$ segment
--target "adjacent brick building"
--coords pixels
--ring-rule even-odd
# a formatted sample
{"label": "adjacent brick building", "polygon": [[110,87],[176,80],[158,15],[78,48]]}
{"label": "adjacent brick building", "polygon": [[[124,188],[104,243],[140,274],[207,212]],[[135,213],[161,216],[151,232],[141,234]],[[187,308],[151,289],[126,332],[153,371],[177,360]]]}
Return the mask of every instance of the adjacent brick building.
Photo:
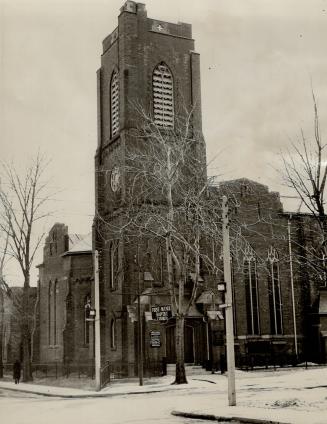
{"label": "adjacent brick building", "polygon": [[86,364],[92,362],[93,354],[91,339],[92,330],[91,325],[85,318],[85,314],[91,302],[91,282],[93,277],[92,256],[92,243],[91,236],[82,236],[74,234],[69,234],[67,226],[57,223],[51,229],[45,241],[43,263],[38,266],[39,270],[37,318],[39,333],[39,347],[36,360],[41,363],[73,363]]}

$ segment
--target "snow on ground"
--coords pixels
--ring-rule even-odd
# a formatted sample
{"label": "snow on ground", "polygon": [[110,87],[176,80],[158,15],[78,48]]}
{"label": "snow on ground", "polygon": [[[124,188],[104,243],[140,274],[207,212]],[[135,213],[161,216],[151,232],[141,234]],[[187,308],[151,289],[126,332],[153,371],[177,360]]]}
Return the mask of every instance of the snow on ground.
{"label": "snow on ground", "polygon": [[[327,424],[327,368],[320,367],[313,369],[286,368],[275,371],[270,370],[242,372],[237,370],[236,378],[237,407],[229,407],[227,396],[227,376],[218,374],[190,376],[188,385],[172,386],[173,377],[167,377],[145,380],[145,386],[139,387],[137,379],[117,381],[101,391],[102,398],[73,399],[35,398],[32,403],[30,398],[0,398],[0,421],[3,415],[7,424],[38,424],[46,420],[47,424],[58,421],[82,424],[92,422],[92,424],[145,423],[185,423],[185,419],[170,416],[171,411],[176,410],[187,412],[209,413],[219,416],[240,416],[252,418],[261,418],[295,424]],[[91,397],[97,393],[80,389],[20,384],[19,386],[49,393],[66,395],[68,393],[77,396],[83,393]],[[6,386],[14,387],[13,383],[4,383],[0,381],[0,389]],[[36,417],[32,410],[34,405],[40,413]]]}

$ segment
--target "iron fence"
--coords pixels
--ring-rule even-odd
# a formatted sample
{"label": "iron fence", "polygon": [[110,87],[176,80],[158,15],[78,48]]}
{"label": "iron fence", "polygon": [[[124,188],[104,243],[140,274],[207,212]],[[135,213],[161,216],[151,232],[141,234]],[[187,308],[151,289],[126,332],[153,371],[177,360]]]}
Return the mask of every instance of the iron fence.
{"label": "iron fence", "polygon": [[[69,378],[95,378],[95,371],[94,364],[86,363],[72,364],[74,363],[59,363],[61,362],[49,363],[44,362],[42,363],[32,363],[32,373],[34,378],[52,378],[56,379],[64,377]],[[102,387],[114,380],[132,377],[138,377],[138,366],[137,362],[106,361],[106,363],[101,367],[100,378],[101,387]],[[166,363],[165,359],[160,361],[145,361],[143,365],[143,371],[144,377],[157,377],[166,375]],[[5,363],[3,366],[4,375],[12,375],[13,363]]]}
{"label": "iron fence", "polygon": [[311,362],[304,357],[296,357],[295,355],[283,354],[266,355],[264,354],[249,354],[245,355],[240,355],[237,359],[237,368],[248,371],[262,369],[274,368],[272,369],[291,367],[303,367],[308,368],[315,367],[324,366],[327,364],[321,363],[315,363]]}
{"label": "iron fence", "polygon": [[[130,377],[138,377],[138,364],[135,362],[126,362],[116,361],[112,362],[108,361],[101,369],[101,386],[104,381],[108,382],[110,381],[122,379]],[[166,364],[164,360],[160,361],[145,361],[143,365],[143,373],[144,377],[158,377],[166,375]]]}
{"label": "iron fence", "polygon": [[100,388],[102,388],[108,384],[110,383],[110,364],[108,360],[105,365],[102,368],[101,366],[100,375]]}
{"label": "iron fence", "polygon": [[[57,362],[58,363],[32,363],[32,371],[33,377],[38,378],[58,378],[62,377],[79,378],[89,378],[94,379],[94,364],[86,364],[82,363],[78,364],[61,363]],[[3,365],[4,375],[12,374],[13,367],[13,363],[5,363]]]}

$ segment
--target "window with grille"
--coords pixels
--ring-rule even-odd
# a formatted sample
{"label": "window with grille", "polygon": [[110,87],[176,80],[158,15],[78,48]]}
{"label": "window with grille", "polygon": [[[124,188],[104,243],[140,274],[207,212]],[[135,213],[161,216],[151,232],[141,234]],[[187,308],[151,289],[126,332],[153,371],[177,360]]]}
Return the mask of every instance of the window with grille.
{"label": "window with grille", "polygon": [[110,93],[111,121],[111,137],[114,137],[119,131],[119,82],[118,73],[114,72],[112,76],[110,88]]}
{"label": "window with grille", "polygon": [[116,323],[115,319],[112,319],[111,322],[110,331],[111,329],[111,339],[110,337],[111,345],[111,349],[116,349]]}
{"label": "window with grille", "polygon": [[50,346],[52,341],[51,332],[51,307],[52,289],[52,284],[50,280],[48,290],[48,343]]}
{"label": "window with grille", "polygon": [[154,69],[153,74],[153,78],[152,82],[153,88],[153,101],[154,123],[157,125],[164,127],[174,127],[174,100],[173,79],[172,74],[167,65],[162,62]]}
{"label": "window with grille", "polygon": [[58,284],[57,279],[54,284],[53,291],[53,339],[54,345],[57,345],[57,298],[58,288]]}
{"label": "window with grille", "polygon": [[259,304],[258,291],[258,284],[256,264],[255,254],[251,246],[247,245],[245,250],[244,261],[245,294],[246,308],[247,320],[248,334],[255,335],[260,334]]}
{"label": "window with grille", "polygon": [[109,286],[111,290],[115,290],[118,288],[118,284],[117,279],[119,267],[119,243],[113,241],[109,243],[108,255],[109,255],[108,259],[109,267]]}
{"label": "window with grille", "polygon": [[279,271],[279,260],[277,251],[272,246],[268,252],[268,269],[269,267],[268,282],[269,305],[270,315],[270,320],[271,334],[277,335],[283,333],[282,307],[281,294],[280,280]]}

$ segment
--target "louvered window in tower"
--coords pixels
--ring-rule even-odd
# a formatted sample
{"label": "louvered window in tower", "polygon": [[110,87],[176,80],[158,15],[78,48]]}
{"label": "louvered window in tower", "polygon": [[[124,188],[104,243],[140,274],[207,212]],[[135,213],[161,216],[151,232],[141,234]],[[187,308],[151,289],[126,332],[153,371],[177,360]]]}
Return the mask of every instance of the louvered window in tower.
{"label": "louvered window in tower", "polygon": [[119,84],[118,73],[114,71],[113,77],[112,75],[110,90],[111,122],[111,137],[114,137],[119,131]]}
{"label": "louvered window in tower", "polygon": [[153,75],[153,79],[152,83],[153,87],[153,96],[154,118],[154,124],[164,127],[174,127],[174,101],[173,82],[173,78],[171,72],[168,67],[165,63],[160,63],[154,70]]}

